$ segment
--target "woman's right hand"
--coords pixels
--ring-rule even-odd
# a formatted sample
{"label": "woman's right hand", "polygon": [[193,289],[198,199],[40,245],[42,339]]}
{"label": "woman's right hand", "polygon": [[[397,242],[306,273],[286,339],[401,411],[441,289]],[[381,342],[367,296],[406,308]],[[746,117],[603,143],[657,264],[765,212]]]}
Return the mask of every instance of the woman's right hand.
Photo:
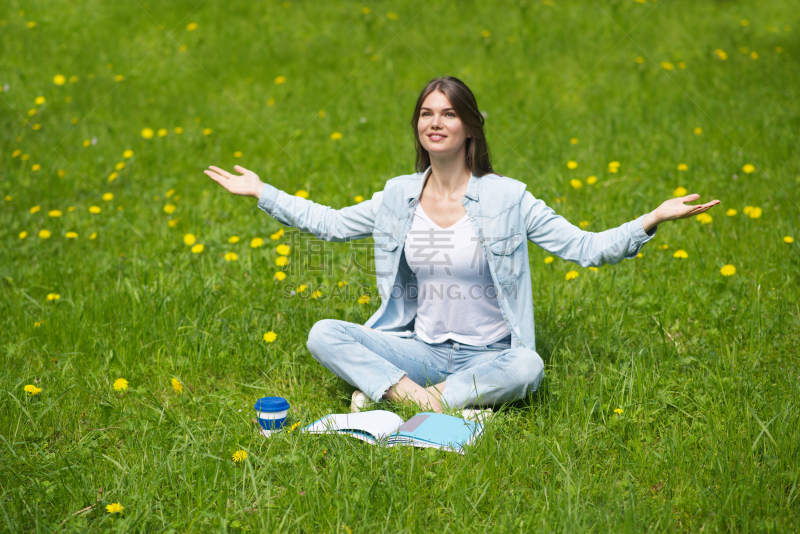
{"label": "woman's right hand", "polygon": [[235,175],[215,166],[209,166],[209,170],[203,172],[231,193],[238,195],[249,196],[260,198],[264,185],[256,173],[237,165],[233,168],[238,172],[243,173],[239,176]]}

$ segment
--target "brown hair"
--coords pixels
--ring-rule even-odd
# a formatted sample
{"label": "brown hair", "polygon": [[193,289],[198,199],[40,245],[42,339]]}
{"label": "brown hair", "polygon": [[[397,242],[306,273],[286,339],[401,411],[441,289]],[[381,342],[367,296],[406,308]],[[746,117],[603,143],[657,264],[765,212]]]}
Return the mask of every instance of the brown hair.
{"label": "brown hair", "polygon": [[471,172],[478,177],[494,172],[491,166],[489,149],[483,129],[484,123],[484,116],[480,113],[475,97],[469,88],[460,79],[450,76],[432,78],[422,91],[417,101],[411,123],[416,150],[416,159],[415,168],[416,172],[423,172],[431,165],[429,152],[422,146],[419,139],[418,124],[422,104],[429,94],[437,90],[443,93],[450,101],[457,115],[461,120],[468,136],[465,143],[465,157],[467,165]]}

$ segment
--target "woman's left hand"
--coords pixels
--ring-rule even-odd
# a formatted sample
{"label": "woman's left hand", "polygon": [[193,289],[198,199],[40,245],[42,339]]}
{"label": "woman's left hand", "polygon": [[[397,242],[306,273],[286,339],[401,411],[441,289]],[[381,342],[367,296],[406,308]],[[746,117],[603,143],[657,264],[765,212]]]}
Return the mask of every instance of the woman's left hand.
{"label": "woman's left hand", "polygon": [[688,218],[704,212],[722,201],[718,200],[713,200],[707,203],[698,205],[686,205],[685,203],[697,200],[701,196],[698,194],[691,194],[686,196],[674,198],[663,202],[655,211],[655,215],[658,222],[663,222],[671,220],[682,219]]}

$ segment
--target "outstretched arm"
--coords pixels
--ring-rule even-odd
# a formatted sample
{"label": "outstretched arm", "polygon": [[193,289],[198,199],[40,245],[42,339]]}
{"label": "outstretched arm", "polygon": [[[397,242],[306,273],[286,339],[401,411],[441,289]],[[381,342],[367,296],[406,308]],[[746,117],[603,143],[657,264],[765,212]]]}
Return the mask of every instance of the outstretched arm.
{"label": "outstretched arm", "polygon": [[683,219],[697,215],[706,211],[720,202],[719,200],[713,200],[705,204],[695,205],[687,205],[684,203],[698,200],[700,195],[695,193],[685,196],[671,199],[664,202],[656,209],[644,216],[642,223],[644,231],[647,232],[653,227],[659,224],[670,220]]}
{"label": "outstretched arm", "polygon": [[357,204],[337,210],[279,190],[269,184],[263,183],[255,173],[238,165],[233,168],[242,175],[230,173],[218,167],[212,166],[204,172],[228,191],[234,194],[259,198],[258,207],[285,225],[309,232],[321,239],[329,241],[350,241],[371,236],[374,228],[375,214],[382,201],[383,192],[375,193],[372,198]]}

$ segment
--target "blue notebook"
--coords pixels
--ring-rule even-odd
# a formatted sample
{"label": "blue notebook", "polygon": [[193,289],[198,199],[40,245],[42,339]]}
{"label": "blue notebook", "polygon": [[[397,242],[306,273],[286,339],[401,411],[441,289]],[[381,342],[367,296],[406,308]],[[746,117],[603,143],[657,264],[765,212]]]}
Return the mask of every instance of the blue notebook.
{"label": "blue notebook", "polygon": [[394,413],[382,410],[374,410],[365,412],[346,414],[330,414],[303,428],[302,432],[313,433],[335,433],[344,434],[373,444],[387,446],[408,445],[420,447],[429,447],[464,454],[464,449],[473,443],[482,434],[483,426],[479,423],[447,415],[427,412],[418,414],[405,422]]}

